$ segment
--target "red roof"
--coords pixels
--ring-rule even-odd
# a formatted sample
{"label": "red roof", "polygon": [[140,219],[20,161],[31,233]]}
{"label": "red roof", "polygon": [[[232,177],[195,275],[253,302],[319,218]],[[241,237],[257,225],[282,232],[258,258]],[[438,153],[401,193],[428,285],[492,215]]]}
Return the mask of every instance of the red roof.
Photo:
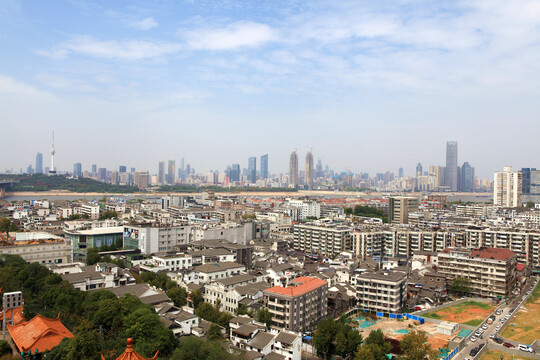
{"label": "red roof", "polygon": [[[13,314],[13,324],[16,325],[24,321],[25,321],[25,319],[22,312],[23,311],[23,307],[17,307],[19,308],[12,309],[8,309],[6,312],[6,319],[11,320]],[[3,311],[0,311],[0,321],[4,320],[3,319]]]}
{"label": "red roof", "polygon": [[521,263],[518,263],[516,266],[516,270],[521,272],[522,271],[526,268],[526,265]]}
{"label": "red roof", "polygon": [[[133,348],[133,342],[132,338],[128,338],[127,341],[127,347],[124,353],[119,356],[116,360],[153,360],[157,359],[157,358],[159,351],[157,351],[153,358],[147,359],[138,354]],[[100,359],[105,360],[105,359],[102,354]]]}
{"label": "red roof", "polygon": [[270,292],[276,294],[289,296],[293,297],[301,295],[311,291],[327,284],[325,280],[309,277],[300,277],[291,281],[291,286],[287,287],[283,287],[277,286],[264,290],[265,293]]}
{"label": "red roof", "polygon": [[486,259],[502,260],[506,260],[516,255],[513,251],[506,249],[495,248],[487,247],[478,249],[474,249],[471,253],[471,257],[478,257]]}
{"label": "red roof", "polygon": [[20,351],[28,352],[29,351],[34,352],[36,348],[39,353],[52,349],[56,346],[65,338],[72,338],[73,334],[60,322],[60,313],[56,319],[49,319],[39,315],[35,316],[32,320],[15,325],[7,325],[7,328],[14,342]]}

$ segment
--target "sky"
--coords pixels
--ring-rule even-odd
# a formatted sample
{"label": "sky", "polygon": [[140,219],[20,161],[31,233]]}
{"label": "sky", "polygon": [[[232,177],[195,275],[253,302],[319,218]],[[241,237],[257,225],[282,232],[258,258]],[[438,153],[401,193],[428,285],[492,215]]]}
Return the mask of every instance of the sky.
{"label": "sky", "polygon": [[312,149],[314,157],[338,171],[377,172],[405,170],[411,176],[418,161],[425,166],[445,164],[446,140],[459,141],[459,164],[469,161],[479,177],[492,178],[492,173],[506,166],[540,168],[540,2],[536,0],[392,1],[199,0],[185,1],[32,1],[0,0],[0,119],[1,131],[0,170],[25,168],[34,163],[36,151],[44,153],[44,166],[48,166],[52,134],[54,130],[57,170],[71,170],[74,162],[81,162],[85,171],[93,164],[115,170],[120,164],[156,173],[159,160],[184,158],[196,171],[221,170],[233,162],[247,168],[248,157],[269,154],[270,173],[287,172],[290,151],[297,149],[302,169],[305,153]]}

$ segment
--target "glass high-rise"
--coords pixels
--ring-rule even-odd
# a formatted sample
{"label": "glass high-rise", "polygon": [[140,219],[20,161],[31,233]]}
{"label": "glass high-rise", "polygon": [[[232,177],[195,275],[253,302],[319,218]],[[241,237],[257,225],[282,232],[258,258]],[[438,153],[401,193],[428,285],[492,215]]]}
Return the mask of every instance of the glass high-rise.
{"label": "glass high-rise", "polygon": [[260,174],[262,179],[267,179],[268,177],[268,154],[264,154],[266,155],[262,155],[260,159]]}
{"label": "glass high-rise", "polygon": [[158,164],[158,182],[160,185],[164,185],[166,181],[165,176],[165,161],[160,161]]}
{"label": "glass high-rise", "polygon": [[38,152],[36,155],[36,159],[35,170],[36,173],[41,174],[43,173],[43,157],[42,153]]}
{"label": "glass high-rise", "polygon": [[458,171],[457,167],[458,155],[458,145],[457,141],[448,141],[446,148],[446,156],[445,179],[445,186],[449,188],[452,191],[458,191]]}
{"label": "glass high-rise", "polygon": [[306,154],[305,163],[305,183],[308,187],[309,191],[313,189],[313,156],[311,151]]}
{"label": "glass high-rise", "polygon": [[169,160],[168,162],[168,166],[167,183],[173,185],[175,184],[176,178],[176,173],[175,160]]}
{"label": "glass high-rise", "polygon": [[250,157],[248,160],[248,174],[247,172],[248,180],[249,182],[254,183],[256,182],[256,157]]}
{"label": "glass high-rise", "polygon": [[75,163],[73,166],[73,177],[77,177],[78,178],[82,177],[82,164],[80,163]]}

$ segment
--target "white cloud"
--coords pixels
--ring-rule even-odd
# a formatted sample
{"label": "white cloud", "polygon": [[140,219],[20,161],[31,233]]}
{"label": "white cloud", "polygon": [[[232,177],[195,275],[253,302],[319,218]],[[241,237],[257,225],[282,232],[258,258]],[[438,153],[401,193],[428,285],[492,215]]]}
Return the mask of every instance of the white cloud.
{"label": "white cloud", "polygon": [[163,41],[133,40],[113,40],[99,41],[91,37],[83,36],[79,36],[70,41],[63,43],[57,48],[51,51],[38,51],[38,54],[55,58],[63,58],[72,53],[101,58],[128,60],[136,60],[157,58],[176,53],[182,49],[181,44]]}
{"label": "white cloud", "polygon": [[231,50],[243,47],[249,47],[258,46],[277,39],[277,33],[269,25],[258,23],[241,21],[230,24],[223,28],[202,29],[191,31],[186,31],[182,34],[185,38],[189,46],[194,49],[209,50]]}
{"label": "white cloud", "polygon": [[142,30],[148,30],[158,26],[158,24],[151,16],[140,21],[134,22],[130,24],[130,27],[136,28]]}
{"label": "white cloud", "polygon": [[21,95],[27,97],[31,97],[43,100],[49,100],[53,98],[53,97],[50,93],[43,91],[31,86],[24,83],[18,81],[8,76],[0,75],[0,93],[4,93],[14,95]]}

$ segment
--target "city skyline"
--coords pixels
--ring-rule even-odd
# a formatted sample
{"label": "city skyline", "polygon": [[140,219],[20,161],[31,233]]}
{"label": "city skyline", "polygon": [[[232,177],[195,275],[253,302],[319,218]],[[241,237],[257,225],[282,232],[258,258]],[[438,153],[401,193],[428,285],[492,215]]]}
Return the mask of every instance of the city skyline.
{"label": "city skyline", "polygon": [[[48,155],[51,129],[56,131],[57,169],[70,169],[74,163],[98,163],[109,169],[131,161],[136,168],[152,170],[159,159],[169,159],[174,154],[183,154],[198,171],[220,168],[226,163],[244,161],[245,154],[270,154],[269,172],[286,172],[288,155],[294,146],[304,153],[310,149],[333,168],[372,172],[403,167],[409,175],[417,163],[444,165],[444,142],[451,138],[459,142],[461,155],[477,168],[477,176],[486,177],[504,166],[535,167],[538,104],[536,100],[540,75],[539,37],[540,12],[536,1],[431,3],[359,2],[314,1],[309,3],[228,1],[219,3],[182,1],[166,5],[136,0],[128,4],[104,2],[67,2],[54,7],[38,1],[5,0],[0,11],[0,24],[2,49],[11,55],[0,58],[0,100],[6,149],[15,149],[0,160],[0,169],[25,168],[38,151]],[[516,137],[506,137],[508,125],[527,130]],[[21,139],[33,146],[19,147]],[[230,141],[238,137],[241,128],[241,141]],[[381,147],[381,142],[393,145]]]}

